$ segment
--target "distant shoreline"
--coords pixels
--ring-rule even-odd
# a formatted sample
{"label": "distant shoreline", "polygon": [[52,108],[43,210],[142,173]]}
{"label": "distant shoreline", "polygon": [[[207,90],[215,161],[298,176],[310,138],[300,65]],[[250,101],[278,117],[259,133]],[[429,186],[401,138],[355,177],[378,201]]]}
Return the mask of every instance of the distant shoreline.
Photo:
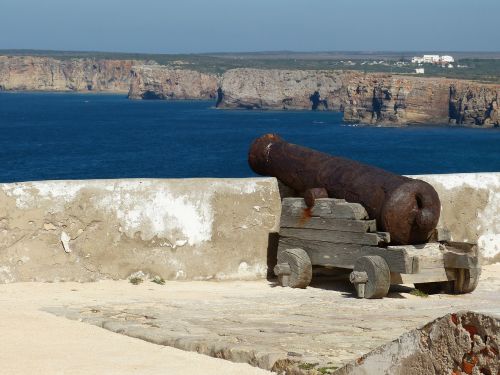
{"label": "distant shoreline", "polygon": [[73,95],[71,94],[92,95],[105,95],[122,96],[127,97],[128,92],[108,91],[75,91],[69,90],[65,91],[59,90],[0,90],[0,94],[25,94],[23,93],[30,94],[30,93],[37,94],[68,94]]}
{"label": "distant shoreline", "polygon": [[[352,127],[357,127],[378,128],[382,129],[387,128],[405,128],[403,127],[438,129],[446,128],[453,129],[467,129],[491,131],[499,131],[500,127],[488,127],[472,125],[452,125],[448,123],[407,123],[403,125],[393,124],[383,124],[377,125],[361,123],[354,123],[343,121],[341,126]],[[161,102],[168,103],[177,102],[190,103],[188,102],[199,103],[205,102],[211,104],[210,109],[214,110],[234,112],[252,112],[273,113],[278,115],[286,113],[305,113],[311,111],[308,109],[291,109],[286,111],[273,109],[256,109],[228,108],[216,108],[214,100],[204,99],[171,99],[167,100],[155,100],[135,101],[138,102]],[[0,91],[0,97],[3,93],[7,95],[14,94],[59,95],[84,96],[109,96],[120,97],[128,101],[127,97],[123,93],[101,92],[86,92],[64,91]],[[337,111],[327,111],[333,114],[340,114],[343,112]]]}
{"label": "distant shoreline", "polygon": [[405,67],[397,66],[393,64],[385,65],[377,65],[353,66],[345,63],[350,60],[354,62],[371,62],[375,61],[395,62],[402,61],[411,62],[412,57],[428,53],[451,54],[459,64],[468,65],[473,64],[473,68],[459,71],[428,67],[425,73],[425,77],[445,77],[449,78],[481,80],[488,82],[500,82],[500,52],[420,51],[394,51],[368,52],[358,51],[308,52],[295,52],[287,51],[234,53],[230,52],[216,53],[170,54],[161,54],[85,51],[56,51],[4,49],[0,51],[0,56],[53,58],[63,61],[75,59],[110,60],[127,61],[139,61],[143,63],[153,62],[174,69],[185,69],[198,71],[203,73],[220,74],[232,69],[243,68],[251,68],[293,70],[355,70],[367,73],[413,74],[417,65],[410,64]]}
{"label": "distant shoreline", "polygon": [[[343,113],[345,122],[368,124],[374,126],[402,126],[416,124],[446,124],[451,126],[500,127],[500,114],[497,93],[500,89],[500,84],[484,83],[476,80],[426,76],[401,72],[364,72],[354,69],[317,69],[238,68],[226,70],[223,74],[207,73],[196,69],[192,60],[176,60],[170,65],[161,65],[152,61],[128,60],[96,60],[87,58],[59,60],[51,57],[25,56],[8,57],[0,55],[0,92],[74,92],[84,94],[100,93],[114,95],[127,95],[130,100],[213,100],[218,108],[231,109],[310,110],[318,109]],[[372,66],[386,68],[390,65],[374,62]],[[260,60],[247,60],[243,63],[261,64]],[[407,70],[408,63],[397,64]],[[348,61],[349,66],[355,63]]]}

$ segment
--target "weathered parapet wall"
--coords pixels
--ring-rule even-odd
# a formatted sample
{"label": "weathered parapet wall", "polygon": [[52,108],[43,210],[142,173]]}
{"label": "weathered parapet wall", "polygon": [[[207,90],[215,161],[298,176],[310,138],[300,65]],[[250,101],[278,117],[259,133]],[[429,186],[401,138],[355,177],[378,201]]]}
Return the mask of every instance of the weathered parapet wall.
{"label": "weathered parapet wall", "polygon": [[281,207],[276,179],[268,178],[252,179],[123,180],[26,182],[0,185],[0,282],[73,280],[86,281],[107,278],[125,278],[138,271],[168,279],[239,279],[265,277],[267,269],[267,250],[269,233],[278,230]]}
{"label": "weathered parapet wall", "polygon": [[489,263],[500,261],[500,173],[478,173],[430,175],[410,176],[421,179],[431,184],[439,194],[442,205],[442,209],[439,226],[449,229],[453,240],[467,242],[478,243],[484,262]]}
{"label": "weathered parapet wall", "polygon": [[[72,280],[87,281],[105,278],[125,278],[138,271],[168,279],[236,279],[266,277],[269,235],[279,230],[280,200],[276,179],[271,178],[241,179],[123,180],[26,182],[0,185],[0,282],[39,280]],[[485,262],[500,261],[500,173],[459,174],[414,176],[432,184],[439,193],[442,203],[442,213],[439,225],[450,229],[453,241],[478,242]]]}

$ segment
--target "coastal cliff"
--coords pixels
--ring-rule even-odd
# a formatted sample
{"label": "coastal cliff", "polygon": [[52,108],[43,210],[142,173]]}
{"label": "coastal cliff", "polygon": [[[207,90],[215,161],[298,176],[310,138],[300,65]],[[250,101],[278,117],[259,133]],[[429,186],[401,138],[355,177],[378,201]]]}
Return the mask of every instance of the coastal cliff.
{"label": "coastal cliff", "polygon": [[492,127],[500,125],[500,118],[498,110],[498,103],[500,91],[500,85],[485,84],[471,81],[446,79],[442,78],[425,78],[383,75],[369,75],[352,83],[347,87],[348,97],[348,103],[344,110],[344,121],[374,124],[444,124]]}
{"label": "coastal cliff", "polygon": [[159,99],[163,100],[174,99],[215,99],[217,95],[218,83],[217,75],[207,74],[191,70],[172,69],[165,66],[152,64],[148,65],[139,65],[135,67],[132,72],[132,81],[130,86],[129,99]]}
{"label": "coastal cliff", "polygon": [[63,60],[46,57],[22,56],[0,56],[0,91],[59,91],[128,93],[130,99],[216,99],[218,86],[218,76],[191,70],[175,69],[149,62],[138,60],[99,60],[82,58],[62,59]]}
{"label": "coastal cliff", "polygon": [[286,70],[241,68],[228,70],[221,76],[194,70],[180,69],[141,60],[100,60],[85,58],[57,59],[46,57],[20,56],[0,56],[0,90],[33,91],[63,91],[128,93],[129,99],[217,99],[216,105],[220,108],[295,110],[327,110],[344,112],[344,121],[357,123],[383,125],[428,124],[445,124],[490,127],[500,127],[500,114],[499,107],[500,85],[444,78],[426,78],[418,76],[335,70]]}
{"label": "coastal cliff", "polygon": [[388,125],[423,124],[453,124],[487,126],[500,126],[498,106],[500,85],[486,84],[470,81],[395,75],[379,73],[366,73],[351,71],[318,71],[235,69],[225,73],[222,78],[218,107],[223,108],[268,109],[313,109],[343,111],[345,121],[358,123]]}
{"label": "coastal cliff", "polygon": [[499,110],[500,96],[500,86],[488,85],[466,82],[454,82],[450,87],[449,113],[451,123],[490,126],[500,126],[500,114]]}
{"label": "coastal cliff", "polygon": [[218,107],[223,108],[256,109],[290,109],[294,110],[301,109],[311,109],[313,104],[317,103],[317,109],[327,109],[337,111],[342,110],[346,103],[346,88],[349,82],[359,76],[357,72],[327,71],[283,70],[235,69],[226,72],[223,76],[221,82],[221,94]]}
{"label": "coastal cliff", "polygon": [[77,59],[60,60],[46,57],[17,56],[13,57],[0,56],[0,90],[25,91],[96,91],[125,93],[129,91],[132,75],[132,66],[142,62],[131,60],[111,60]]}

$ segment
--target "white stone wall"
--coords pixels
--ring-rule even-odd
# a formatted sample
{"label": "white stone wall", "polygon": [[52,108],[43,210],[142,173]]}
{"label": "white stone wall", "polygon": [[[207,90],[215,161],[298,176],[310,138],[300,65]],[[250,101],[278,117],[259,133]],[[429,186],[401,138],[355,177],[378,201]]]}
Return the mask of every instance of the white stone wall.
{"label": "white stone wall", "polygon": [[438,225],[451,230],[452,240],[477,243],[485,262],[495,262],[500,261],[500,172],[490,173],[442,174],[431,175],[409,176],[421,179],[431,184],[439,194],[442,206],[441,218]]}
{"label": "white stone wall", "polygon": [[124,278],[137,272],[170,279],[239,279],[265,277],[267,270],[267,251],[269,233],[278,231],[281,207],[276,179],[268,178],[246,179],[119,180],[69,181],[48,181],[0,184],[0,282],[39,280],[72,280],[85,281],[104,278]]}
{"label": "white stone wall", "polygon": [[[242,279],[265,277],[267,272],[270,234],[278,232],[281,207],[277,181],[272,178],[252,178],[248,179],[191,179],[169,180],[154,179],[26,182],[0,185],[0,282],[39,280],[44,281],[70,280],[85,281],[107,278],[125,278],[136,272],[177,280]],[[427,181],[436,188],[441,199],[442,211],[439,226],[451,230],[452,240],[478,243],[485,263],[500,261],[500,173],[472,173],[463,174],[412,176]]]}

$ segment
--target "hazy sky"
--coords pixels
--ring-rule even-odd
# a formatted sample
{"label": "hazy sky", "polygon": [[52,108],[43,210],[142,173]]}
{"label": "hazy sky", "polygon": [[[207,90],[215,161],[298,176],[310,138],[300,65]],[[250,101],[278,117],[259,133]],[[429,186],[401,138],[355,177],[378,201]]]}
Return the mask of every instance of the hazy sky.
{"label": "hazy sky", "polygon": [[168,53],[234,51],[260,51],[283,50],[308,51],[360,50],[367,51],[423,50],[428,51],[500,51],[500,0],[251,0],[11,0],[0,0],[0,48],[79,50]]}

